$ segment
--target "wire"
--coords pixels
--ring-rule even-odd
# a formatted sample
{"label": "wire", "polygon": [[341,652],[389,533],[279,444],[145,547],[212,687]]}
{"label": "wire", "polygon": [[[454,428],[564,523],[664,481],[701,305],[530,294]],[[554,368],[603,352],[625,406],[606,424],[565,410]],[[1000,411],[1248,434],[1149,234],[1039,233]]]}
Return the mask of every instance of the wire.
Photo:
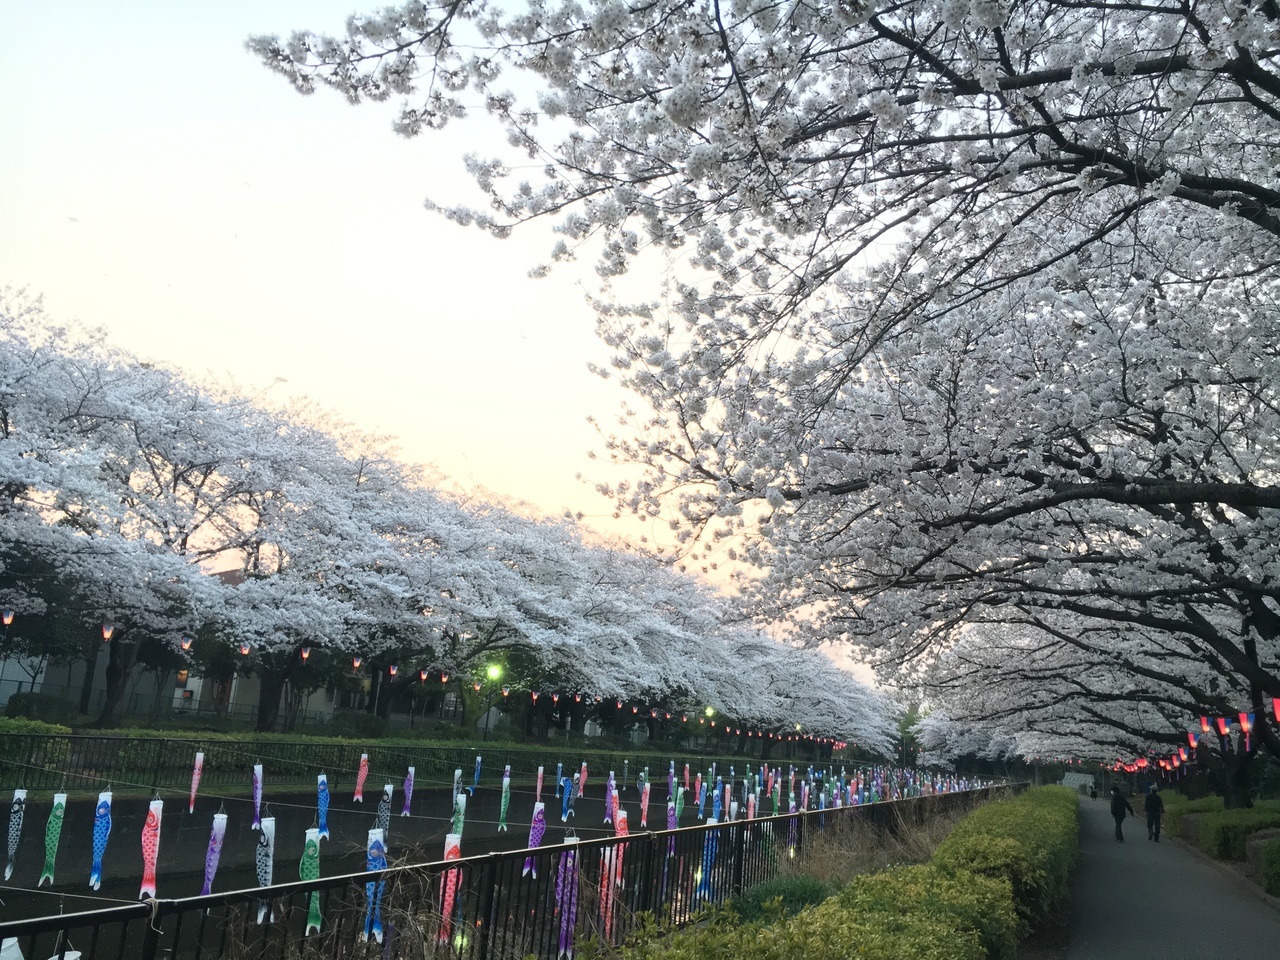
{"label": "wire", "polygon": [[38,894],[46,896],[65,897],[88,900],[98,903],[107,902],[128,905],[132,905],[140,902],[135,900],[127,900],[98,895],[77,894],[56,890],[46,890],[38,888],[31,888],[0,885],[0,891],[8,891],[23,894]]}

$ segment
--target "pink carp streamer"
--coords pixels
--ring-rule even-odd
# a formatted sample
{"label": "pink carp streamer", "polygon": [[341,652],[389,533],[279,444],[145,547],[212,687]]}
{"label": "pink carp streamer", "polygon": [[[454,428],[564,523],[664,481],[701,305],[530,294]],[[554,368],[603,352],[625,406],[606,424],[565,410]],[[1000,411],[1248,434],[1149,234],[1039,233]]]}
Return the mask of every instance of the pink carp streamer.
{"label": "pink carp streamer", "polygon": [[194,813],[194,808],[196,796],[202,773],[204,758],[203,752],[197,752],[195,756],[190,786],[189,803],[189,814]]}
{"label": "pink carp streamer", "polygon": [[163,801],[158,799],[150,802],[149,809],[141,836],[143,863],[143,873],[139,899],[156,896],[156,864],[158,856],[163,809]]}
{"label": "pink carp streamer", "polygon": [[[528,849],[533,850],[540,846],[546,831],[545,804],[536,801],[532,819],[528,844]],[[536,868],[536,856],[529,856],[524,860],[522,875],[532,874],[535,879],[537,875]]]}
{"label": "pink carp streamer", "polygon": [[227,815],[223,813],[216,813],[213,819],[209,841],[206,854],[203,886],[201,892],[201,896],[209,896],[212,892],[211,888],[218,867],[227,825]]}
{"label": "pink carp streamer", "polygon": [[354,793],[353,802],[358,802],[363,803],[363,790],[369,769],[368,753],[362,753],[359,763]]}
{"label": "pink carp streamer", "polygon": [[261,819],[260,814],[264,783],[263,765],[258,763],[253,766],[252,785],[254,813],[251,829],[256,830],[260,829]]}
{"label": "pink carp streamer", "polygon": [[[455,868],[445,871],[441,878],[441,921],[437,940],[441,943],[449,943],[452,925],[452,917],[457,895],[460,878],[460,870]],[[452,833],[445,837],[444,861],[460,859],[460,835]]]}
{"label": "pink carp streamer", "polygon": [[[561,855],[558,867],[555,891],[555,914],[558,918],[559,939],[558,943],[557,960],[572,960],[574,953],[574,942],[579,886],[579,879],[577,867],[577,852],[575,847],[568,847]],[[565,838],[565,844],[576,844],[578,841],[576,837]]]}
{"label": "pink carp streamer", "polygon": [[[626,844],[620,842],[607,847],[602,851],[599,889],[600,913],[605,939],[611,942],[613,937],[614,914],[618,892],[623,888],[623,858]],[[628,835],[627,815],[624,808],[618,807],[615,818],[615,836],[620,838]]]}

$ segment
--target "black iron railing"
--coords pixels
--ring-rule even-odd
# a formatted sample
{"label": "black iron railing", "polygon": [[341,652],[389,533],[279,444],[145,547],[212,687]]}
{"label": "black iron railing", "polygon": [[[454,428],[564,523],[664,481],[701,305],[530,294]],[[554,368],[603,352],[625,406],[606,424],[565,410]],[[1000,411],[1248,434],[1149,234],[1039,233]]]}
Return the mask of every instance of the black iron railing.
{"label": "black iron railing", "polygon": [[[483,755],[485,784],[499,782],[504,764],[510,764],[514,778],[531,780],[550,753],[576,763],[587,757],[590,776],[601,784],[610,769],[634,782],[640,771],[635,755],[594,750],[579,745],[541,744],[525,748],[479,743],[465,750],[401,742],[319,740],[313,741],[255,740],[208,737],[127,737],[14,733],[0,738],[0,788],[23,785],[32,790],[97,788],[108,783],[148,791],[187,790],[196,751],[204,754],[201,782],[205,787],[248,786],[253,764],[262,762],[267,780],[274,787],[292,784],[314,786],[316,773],[326,769],[331,777],[354,776],[362,753],[368,753],[371,783],[388,776],[398,782],[412,764],[419,786],[451,784],[455,769],[462,769],[465,783],[471,784],[476,753]],[[692,754],[675,757],[680,779],[686,762],[698,773],[714,762],[726,781],[734,764],[743,775],[747,764],[758,768],[760,759]],[[651,783],[665,786],[670,756],[655,755],[649,769]],[[545,784],[554,791],[555,764],[545,767]],[[809,761],[770,760],[771,765],[805,764]],[[578,767],[566,764],[564,774],[571,777]],[[840,765],[853,770],[861,765],[843,760]]]}
{"label": "black iron railing", "polygon": [[862,822],[893,830],[904,821],[920,821],[989,794],[981,790],[638,834],[316,880],[204,897],[151,901],[136,905],[0,924],[0,940],[11,938],[24,958],[81,957],[85,960],[158,960],[171,957],[276,960],[305,957],[354,958],[454,957],[458,960],[519,960],[527,955],[554,960],[589,936],[617,944],[647,915],[680,926],[702,911],[778,874],[823,830],[843,830]]}

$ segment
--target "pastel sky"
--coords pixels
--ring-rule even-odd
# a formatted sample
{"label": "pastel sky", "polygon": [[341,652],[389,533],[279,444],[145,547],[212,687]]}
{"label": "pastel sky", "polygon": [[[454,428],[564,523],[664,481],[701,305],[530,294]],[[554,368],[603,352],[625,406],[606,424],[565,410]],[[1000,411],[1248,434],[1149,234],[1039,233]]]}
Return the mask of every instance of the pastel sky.
{"label": "pastel sky", "polygon": [[364,429],[397,435],[406,459],[432,463],[463,486],[479,485],[554,513],[573,508],[597,529],[608,529],[611,505],[574,476],[607,480],[609,468],[587,454],[602,447],[587,415],[609,422],[625,395],[588,371],[588,362],[607,362],[580,284],[592,285],[588,263],[535,281],[525,275],[551,248],[549,229],[532,228],[505,242],[451,224],[422,208],[424,197],[451,202],[475,198],[460,158],[467,149],[485,153],[486,132],[472,126],[405,142],[390,131],[394,104],[352,108],[330,91],[303,98],[243,50],[246,36],[305,28],[336,33],[361,0],[190,3],[44,0],[0,6],[0,282],[40,293],[54,318],[105,327],[116,343],[147,358],[277,397],[305,396]]}

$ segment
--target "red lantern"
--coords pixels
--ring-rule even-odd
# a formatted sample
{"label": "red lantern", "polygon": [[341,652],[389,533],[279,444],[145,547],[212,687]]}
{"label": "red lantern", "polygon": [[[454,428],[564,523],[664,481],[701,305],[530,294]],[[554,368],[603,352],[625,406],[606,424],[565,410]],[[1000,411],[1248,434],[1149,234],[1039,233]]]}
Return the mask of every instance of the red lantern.
{"label": "red lantern", "polygon": [[1196,749],[1198,745],[1198,738],[1193,732],[1188,732],[1186,735],[1191,749]]}
{"label": "red lantern", "polygon": [[1231,720],[1228,718],[1215,718],[1215,722],[1219,735],[1224,738],[1228,736],[1230,732]]}
{"label": "red lantern", "polygon": [[1200,720],[1202,731],[1205,734],[1209,733],[1211,729],[1209,719],[1205,716],[1201,716]]}

